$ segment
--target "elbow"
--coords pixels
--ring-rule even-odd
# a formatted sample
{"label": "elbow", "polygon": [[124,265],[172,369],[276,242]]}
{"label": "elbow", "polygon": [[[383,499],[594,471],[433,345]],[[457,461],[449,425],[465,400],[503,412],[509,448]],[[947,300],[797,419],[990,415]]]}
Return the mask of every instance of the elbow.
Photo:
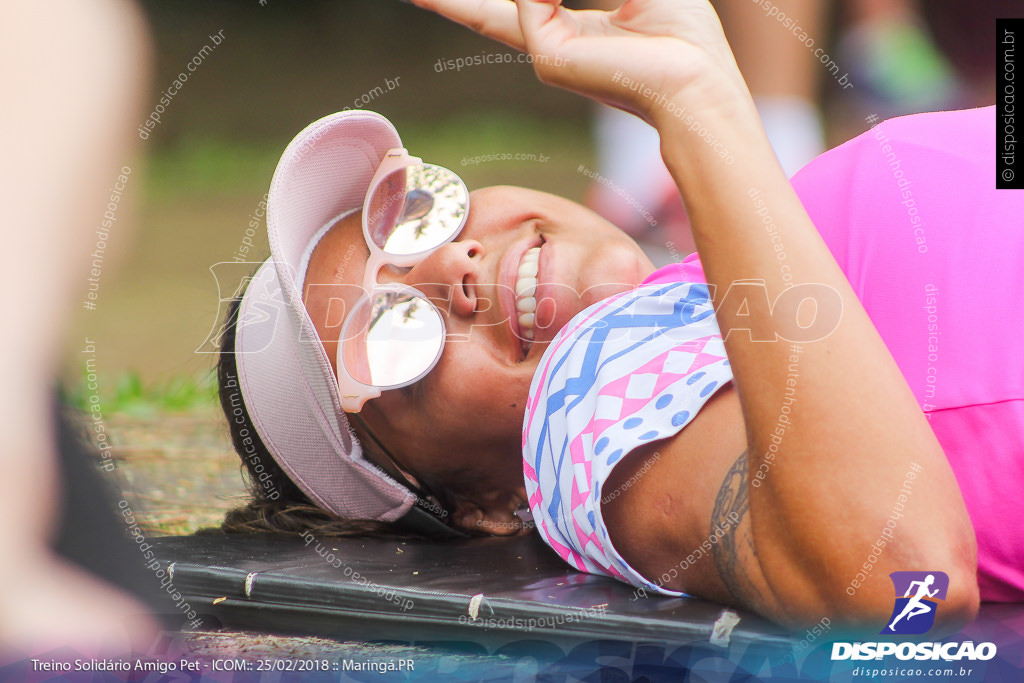
{"label": "elbow", "polygon": [[950,579],[945,599],[939,602],[932,632],[938,635],[953,633],[971,622],[977,615],[980,605],[980,591],[977,578],[977,545],[972,525],[968,521],[961,525],[957,533],[952,533],[946,538],[938,555],[928,558],[929,566],[945,572]]}
{"label": "elbow", "polygon": [[[867,634],[877,634],[883,631],[888,623],[894,618],[895,594],[891,581],[886,576],[884,582],[878,582],[877,589],[873,590],[867,585],[854,596],[835,596],[818,603],[813,609],[790,608],[784,616],[772,615],[777,622],[794,629],[806,629],[818,622],[825,613],[831,622],[852,632]],[[929,637],[944,637],[956,632],[970,623],[978,613],[980,601],[976,576],[947,571],[950,579],[949,588],[945,599],[937,601],[936,612],[933,625],[928,629]]]}
{"label": "elbow", "polygon": [[946,635],[956,632],[971,622],[977,615],[980,605],[980,592],[977,580],[976,562],[969,568],[965,567],[960,570],[953,569],[947,572],[950,580],[948,592],[945,600],[940,602],[937,610],[933,632],[937,635]]}
{"label": "elbow", "polygon": [[[973,553],[968,557],[961,557],[954,561],[947,555],[944,562],[938,557],[915,565],[913,569],[941,571],[947,575],[949,580],[948,587],[944,598],[936,600],[934,622],[928,630],[929,637],[943,637],[954,633],[969,624],[977,615],[980,604],[980,594],[977,579],[976,560]],[[867,628],[876,633],[883,629],[896,615],[895,608],[897,595],[892,582],[885,574],[874,591],[869,591],[862,604],[845,603],[846,611],[838,617],[837,621],[860,627]],[[894,567],[892,571],[906,571],[912,567]]]}
{"label": "elbow", "polygon": [[[977,578],[976,550],[973,533],[957,542],[933,545],[935,552],[901,554],[891,565],[876,567],[863,583],[850,583],[845,580],[839,580],[823,584],[819,576],[817,581],[822,590],[807,601],[790,601],[784,613],[770,615],[774,620],[792,628],[809,628],[825,615],[836,625],[854,632],[877,634],[893,619],[896,602],[896,588],[889,576],[890,572],[909,571],[929,571],[945,573],[950,581],[944,598],[936,600],[934,623],[928,631],[930,637],[942,637],[956,632],[971,622],[977,615],[980,604],[980,593]],[[835,579],[846,579],[849,570],[834,574]]]}

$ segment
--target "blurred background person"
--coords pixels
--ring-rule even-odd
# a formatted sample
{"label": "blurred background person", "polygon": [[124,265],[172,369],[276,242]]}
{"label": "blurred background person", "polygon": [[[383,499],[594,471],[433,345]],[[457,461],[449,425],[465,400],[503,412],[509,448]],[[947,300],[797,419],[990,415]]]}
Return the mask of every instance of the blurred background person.
{"label": "blurred background person", "polygon": [[958,101],[961,106],[985,106],[995,103],[996,69],[996,51],[993,46],[995,35],[995,19],[1024,17],[1024,5],[1018,0],[976,0],[970,3],[959,0],[920,0],[919,5],[921,14],[938,48],[951,64],[958,78]]}
{"label": "blurred background person", "polygon": [[[718,0],[715,5],[741,70],[751,90],[764,125],[784,171],[790,176],[824,150],[824,135],[819,114],[818,97],[820,64],[814,46],[822,47],[827,63],[826,22],[831,0],[780,0],[773,2],[750,0]],[[693,250],[693,243],[664,245],[664,234],[679,234],[672,226],[678,224],[687,225],[685,210],[662,159],[657,134],[649,125],[628,113],[602,105],[595,113],[595,137],[602,180],[592,183],[587,205],[643,242],[657,264],[677,260]],[[622,4],[622,0],[593,0],[586,5],[595,9],[614,9]],[[653,221],[636,208],[645,207]]]}
{"label": "blurred background person", "polygon": [[[857,135],[868,127],[865,118],[872,114],[881,119],[917,112],[980,106],[994,103],[994,51],[990,46],[995,18],[1021,16],[1023,8],[1014,0],[984,0],[972,4],[956,0],[716,0],[715,5],[781,165],[790,176],[825,149]],[[677,224],[686,224],[686,213],[661,159],[658,137],[650,126],[630,114],[607,107],[596,108],[594,130],[599,172],[586,197],[589,206],[642,241],[655,262],[666,263],[692,251],[692,244],[666,244],[663,237]],[[622,0],[591,0],[578,5],[609,10],[622,4]]]}

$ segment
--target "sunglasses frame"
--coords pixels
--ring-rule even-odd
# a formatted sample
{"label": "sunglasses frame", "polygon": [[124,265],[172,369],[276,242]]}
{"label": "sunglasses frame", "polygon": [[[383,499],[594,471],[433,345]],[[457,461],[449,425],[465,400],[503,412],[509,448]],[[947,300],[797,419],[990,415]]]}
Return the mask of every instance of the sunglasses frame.
{"label": "sunglasses frame", "polygon": [[396,283],[378,284],[377,278],[381,269],[386,265],[404,268],[415,266],[436,250],[454,240],[463,231],[469,212],[469,192],[462,178],[449,169],[444,169],[453,175],[460,183],[466,196],[466,209],[456,230],[448,237],[433,247],[417,253],[396,255],[389,254],[377,245],[371,235],[368,222],[371,201],[382,182],[394,172],[414,166],[437,166],[432,164],[423,164],[421,158],[410,156],[405,148],[393,148],[386,153],[371,181],[363,202],[361,222],[364,240],[370,252],[364,272],[363,293],[352,308],[352,313],[370,302],[379,293],[395,292],[420,298],[429,303],[437,314],[441,325],[442,343],[434,359],[425,370],[409,381],[387,386],[367,385],[355,379],[345,366],[343,356],[344,340],[348,339],[349,326],[355,320],[351,312],[342,328],[336,352],[337,377],[343,411],[350,413],[359,413],[366,401],[380,396],[383,391],[401,388],[419,381],[435,367],[443,352],[447,330],[442,312],[426,295],[414,287]]}

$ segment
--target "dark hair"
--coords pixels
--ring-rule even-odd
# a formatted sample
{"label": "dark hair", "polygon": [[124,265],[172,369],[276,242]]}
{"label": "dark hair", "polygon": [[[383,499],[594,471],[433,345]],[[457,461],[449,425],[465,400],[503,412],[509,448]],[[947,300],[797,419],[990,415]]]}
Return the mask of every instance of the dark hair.
{"label": "dark hair", "polygon": [[[241,395],[234,349],[241,298],[230,301],[216,368],[219,400],[227,421],[233,446],[240,459],[251,498],[248,503],[227,513],[221,527],[221,531],[233,533],[272,532],[301,535],[307,532],[330,536],[385,536],[410,538],[423,536],[391,523],[369,520],[342,518],[315,505],[287,475],[274,459],[259,437]],[[424,488],[436,497],[443,510],[453,510],[454,495],[432,482]]]}

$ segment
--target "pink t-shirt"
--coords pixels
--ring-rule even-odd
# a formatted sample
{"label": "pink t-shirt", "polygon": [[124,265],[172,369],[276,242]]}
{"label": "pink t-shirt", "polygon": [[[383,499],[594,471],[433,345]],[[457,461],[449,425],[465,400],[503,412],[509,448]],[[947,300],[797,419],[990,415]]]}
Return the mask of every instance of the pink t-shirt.
{"label": "pink t-shirt", "polygon": [[983,601],[1024,601],[1024,460],[1024,190],[996,190],[996,108],[980,109],[924,114],[892,119],[812,161],[792,178],[793,186],[899,366],[945,452],[960,485],[978,539],[978,578]]}

